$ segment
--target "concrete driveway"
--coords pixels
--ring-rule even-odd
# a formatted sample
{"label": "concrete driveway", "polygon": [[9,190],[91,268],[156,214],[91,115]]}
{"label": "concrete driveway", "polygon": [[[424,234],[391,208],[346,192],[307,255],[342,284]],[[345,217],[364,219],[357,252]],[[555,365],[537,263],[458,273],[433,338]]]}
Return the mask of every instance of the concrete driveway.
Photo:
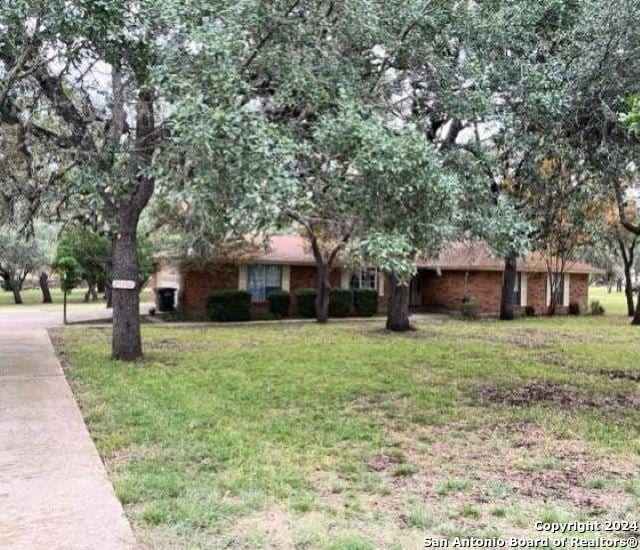
{"label": "concrete driveway", "polygon": [[[30,305],[14,306],[0,306],[0,332],[28,330],[36,328],[52,328],[63,324],[62,304],[56,304],[45,306],[34,306]],[[70,323],[110,320],[112,316],[112,310],[106,308],[104,302],[85,304],[69,304],[68,309],[68,319]],[[153,303],[142,303],[140,307],[141,314],[146,314]]]}
{"label": "concrete driveway", "polygon": [[[117,550],[135,548],[136,544],[131,530],[72,394],[45,329],[61,324],[61,313],[55,310],[27,306],[20,308],[0,307],[0,548],[15,549],[112,549]],[[104,306],[72,306],[70,318],[76,321],[88,321],[105,318]]]}

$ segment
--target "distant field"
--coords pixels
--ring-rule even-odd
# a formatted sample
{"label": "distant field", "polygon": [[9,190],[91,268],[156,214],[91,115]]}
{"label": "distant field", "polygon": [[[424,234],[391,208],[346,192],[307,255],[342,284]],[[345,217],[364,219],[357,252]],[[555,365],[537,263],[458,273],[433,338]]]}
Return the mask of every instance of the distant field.
{"label": "distant field", "polygon": [[[63,298],[63,293],[58,289],[50,289],[54,303],[52,304],[42,304],[42,292],[38,289],[26,289],[21,292],[24,305],[37,305],[48,308],[51,307],[57,307],[57,305],[62,304]],[[86,290],[81,288],[73,290],[68,296],[68,303],[75,304],[83,303]],[[0,290],[0,307],[7,306],[15,306],[12,292]],[[153,301],[151,289],[145,289],[141,295],[141,301]],[[100,301],[103,298],[101,294]]]}
{"label": "distant field", "polygon": [[627,311],[626,302],[626,298],[624,292],[616,292],[615,288],[610,294],[605,287],[595,287],[591,286],[589,290],[589,303],[597,299],[604,306],[606,313],[625,315]]}

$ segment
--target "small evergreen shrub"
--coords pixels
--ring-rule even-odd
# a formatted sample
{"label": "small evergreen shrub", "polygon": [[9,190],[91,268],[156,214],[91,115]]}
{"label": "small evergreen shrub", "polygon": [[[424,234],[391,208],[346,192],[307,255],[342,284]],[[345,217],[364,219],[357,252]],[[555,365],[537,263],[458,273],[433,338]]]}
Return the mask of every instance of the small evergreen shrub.
{"label": "small evergreen shrub", "polygon": [[595,300],[591,302],[590,307],[591,314],[599,316],[600,315],[604,315],[605,311],[604,307],[603,307],[599,301]]}
{"label": "small evergreen shrub", "polygon": [[218,322],[234,322],[249,321],[251,318],[251,296],[249,292],[237,290],[222,290],[211,293],[207,299],[206,308],[207,313],[211,320]]}
{"label": "small evergreen shrub", "polygon": [[532,305],[527,305],[524,310],[525,316],[530,317],[534,317],[536,314],[536,310],[534,306]]}
{"label": "small evergreen shrub", "polygon": [[297,310],[300,316],[307,318],[312,318],[316,316],[315,306],[316,294],[316,289],[303,289],[296,292]]}
{"label": "small evergreen shrub", "polygon": [[329,317],[348,317],[351,313],[353,302],[353,293],[351,290],[341,289],[337,289],[330,292],[329,310]]}
{"label": "small evergreen shrub", "polygon": [[479,319],[480,316],[479,307],[477,303],[473,297],[465,297],[462,302],[461,309],[461,314],[464,319],[473,320]]}
{"label": "small evergreen shrub", "polygon": [[353,292],[354,307],[356,312],[356,315],[364,317],[371,317],[378,313],[378,294],[376,290],[372,289],[358,289]]}
{"label": "small evergreen shrub", "polygon": [[576,315],[574,316],[580,315],[581,312],[579,303],[572,301],[569,305],[568,311],[570,315]]}
{"label": "small evergreen shrub", "polygon": [[277,317],[281,318],[289,315],[290,307],[290,294],[286,291],[279,291],[273,292],[268,296],[268,311]]}

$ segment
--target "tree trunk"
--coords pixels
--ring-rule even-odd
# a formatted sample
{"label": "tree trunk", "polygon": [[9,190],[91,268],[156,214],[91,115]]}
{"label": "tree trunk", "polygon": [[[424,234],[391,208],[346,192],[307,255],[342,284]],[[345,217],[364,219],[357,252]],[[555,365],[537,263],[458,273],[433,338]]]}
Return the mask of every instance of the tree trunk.
{"label": "tree trunk", "polygon": [[633,317],[635,312],[633,289],[632,269],[635,258],[635,248],[637,241],[637,237],[635,237],[628,250],[624,240],[618,233],[617,239],[623,261],[625,278],[625,292],[627,304],[628,316]]}
{"label": "tree trunk", "polygon": [[318,323],[327,323],[329,315],[330,288],[330,267],[325,263],[317,263],[317,283],[316,306],[316,319]]}
{"label": "tree trunk", "polygon": [[15,279],[11,281],[11,291],[12,289],[15,304],[18,305],[23,304],[23,301],[21,297],[21,286],[19,280]]}
{"label": "tree trunk", "polygon": [[390,290],[387,307],[387,318],[386,329],[395,332],[405,332],[412,329],[409,319],[410,288],[408,284],[401,284],[395,276],[389,274]]}
{"label": "tree trunk", "polygon": [[154,95],[153,90],[144,88],[139,92],[136,108],[136,129],[135,150],[131,152],[131,171],[135,176],[136,183],[117,209],[116,217],[117,231],[114,250],[112,280],[135,281],[134,289],[112,288],[113,319],[112,358],[119,360],[132,361],[141,357],[142,349],[139,310],[137,239],[137,228],[140,215],[148,203],[154,191],[154,180],[145,174],[151,164],[154,147],[154,111],[153,107]]}
{"label": "tree trunk", "polygon": [[634,297],[633,292],[633,282],[631,270],[631,265],[625,265],[624,269],[625,273],[625,292],[628,312],[628,316],[632,317],[635,313]]}
{"label": "tree trunk", "polygon": [[121,360],[131,361],[140,357],[142,353],[139,313],[139,295],[137,289],[137,277],[138,271],[136,230],[137,222],[126,217],[119,223],[120,227],[114,253],[114,280],[134,281],[136,285],[134,289],[112,288],[113,314],[113,326],[112,349],[113,358]]}
{"label": "tree trunk", "polygon": [[43,304],[49,304],[53,303],[53,302],[49,286],[49,279],[47,273],[41,272],[39,279],[39,283],[42,294],[43,300]]}
{"label": "tree trunk", "polygon": [[640,326],[640,290],[639,288],[638,293],[637,302],[635,310],[635,313],[633,318],[632,325],[635,325]]}
{"label": "tree trunk", "polygon": [[63,297],[63,324],[66,325],[68,324],[67,317],[67,290],[64,290]]}
{"label": "tree trunk", "polygon": [[500,320],[514,320],[514,292],[517,275],[517,254],[513,253],[509,253],[505,259],[505,265],[501,298]]}

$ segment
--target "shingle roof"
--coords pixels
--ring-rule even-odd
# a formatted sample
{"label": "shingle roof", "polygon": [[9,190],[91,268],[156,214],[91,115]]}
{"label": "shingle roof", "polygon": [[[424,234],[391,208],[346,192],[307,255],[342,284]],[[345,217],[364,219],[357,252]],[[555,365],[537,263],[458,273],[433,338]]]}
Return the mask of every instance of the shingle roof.
{"label": "shingle roof", "polygon": [[[473,270],[482,271],[502,271],[504,267],[504,260],[491,252],[489,246],[482,242],[459,242],[444,250],[436,260],[418,260],[418,266],[422,268],[463,271]],[[270,264],[315,265],[315,261],[309,243],[304,237],[297,235],[275,235],[270,238],[268,250],[257,250],[240,258],[240,261]],[[537,254],[530,254],[518,260],[518,270],[530,272],[546,272],[546,266],[541,256]],[[602,270],[581,262],[570,262],[566,269],[566,273],[601,273]]]}
{"label": "shingle roof", "polygon": [[[444,250],[436,260],[418,261],[419,267],[424,267],[445,270],[461,270],[502,271],[504,267],[504,259],[492,253],[490,248],[485,242],[458,242]],[[547,271],[545,262],[541,254],[533,253],[518,259],[517,267],[518,271],[533,272],[543,272]],[[585,263],[569,261],[564,272],[571,273],[602,273],[600,269]]]}

